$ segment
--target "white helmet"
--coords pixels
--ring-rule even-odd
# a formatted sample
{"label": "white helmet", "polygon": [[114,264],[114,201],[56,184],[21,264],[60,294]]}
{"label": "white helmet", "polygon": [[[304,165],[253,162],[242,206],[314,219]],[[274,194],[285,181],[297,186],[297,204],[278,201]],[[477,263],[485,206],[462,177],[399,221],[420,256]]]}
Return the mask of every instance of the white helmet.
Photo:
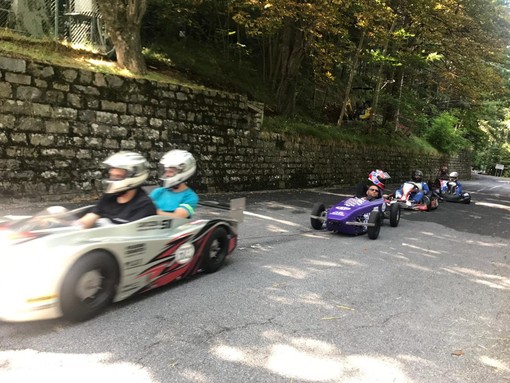
{"label": "white helmet", "polygon": [[[196,171],[196,162],[192,154],[184,150],[175,149],[168,152],[162,157],[159,163],[160,180],[162,181],[162,186],[166,188],[170,188],[188,180]],[[176,168],[176,173],[172,176],[166,176],[165,173],[168,168]]]}
{"label": "white helmet", "polygon": [[450,181],[457,181],[458,177],[458,172],[451,172],[449,175]]}
{"label": "white helmet", "polygon": [[104,194],[111,194],[123,192],[141,186],[149,176],[149,165],[146,159],[141,154],[134,152],[121,151],[107,158],[103,163],[109,173],[111,168],[127,170],[126,171],[125,177],[121,179],[104,179],[103,183],[105,187]]}

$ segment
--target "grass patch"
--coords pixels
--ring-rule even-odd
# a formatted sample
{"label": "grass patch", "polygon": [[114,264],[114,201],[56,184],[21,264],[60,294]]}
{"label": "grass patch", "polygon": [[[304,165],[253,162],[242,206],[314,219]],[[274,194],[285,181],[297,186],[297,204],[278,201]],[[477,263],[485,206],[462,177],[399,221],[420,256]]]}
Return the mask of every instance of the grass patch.
{"label": "grass patch", "polygon": [[335,125],[319,124],[312,122],[291,120],[280,117],[265,117],[264,122],[262,127],[264,131],[298,137],[312,137],[320,140],[341,142],[348,145],[355,146],[375,146],[387,148],[396,147],[409,151],[433,154],[438,154],[438,151],[431,146],[427,141],[416,136],[407,137],[399,132],[393,132],[391,128],[387,127],[377,127],[371,133],[368,123],[364,122],[354,122],[340,126]]}
{"label": "grass patch", "polygon": [[49,39],[42,39],[29,37],[9,30],[0,30],[0,53],[12,57],[34,61],[47,64],[86,70],[132,78],[141,78],[153,81],[171,83],[187,86],[195,88],[204,87],[193,81],[191,81],[170,65],[169,61],[166,57],[144,52],[148,68],[147,72],[144,76],[136,75],[129,71],[118,66],[115,61],[108,60],[101,55],[90,50],[84,49],[79,49],[57,41]]}

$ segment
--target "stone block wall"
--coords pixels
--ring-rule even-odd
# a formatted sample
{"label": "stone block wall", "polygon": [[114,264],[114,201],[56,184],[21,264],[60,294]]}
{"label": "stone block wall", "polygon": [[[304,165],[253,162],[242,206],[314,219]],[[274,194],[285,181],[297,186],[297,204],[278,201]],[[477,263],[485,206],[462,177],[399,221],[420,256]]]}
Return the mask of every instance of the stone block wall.
{"label": "stone block wall", "polygon": [[95,194],[102,178],[101,163],[108,155],[120,150],[140,151],[155,166],[149,183],[156,183],[156,163],[165,152],[174,148],[188,149],[196,156],[199,171],[190,184],[199,192],[241,191],[292,188],[319,187],[356,183],[375,167],[386,169],[396,181],[407,179],[412,169],[419,168],[431,176],[442,163],[447,163],[465,178],[470,176],[470,153],[452,158],[442,158],[392,150],[355,147],[308,138],[294,138],[260,131],[264,106],[237,94],[122,77],[4,57],[0,57],[0,196],[5,198],[22,196],[35,199],[85,197]]}

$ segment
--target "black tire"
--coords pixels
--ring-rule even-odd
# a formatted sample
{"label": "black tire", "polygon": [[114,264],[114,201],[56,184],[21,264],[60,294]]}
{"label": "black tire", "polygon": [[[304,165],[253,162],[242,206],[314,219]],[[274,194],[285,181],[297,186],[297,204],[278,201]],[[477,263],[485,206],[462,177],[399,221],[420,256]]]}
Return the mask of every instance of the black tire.
{"label": "black tire", "polygon": [[426,205],[426,211],[430,211],[431,209],[431,199],[426,195],[424,195],[422,199],[422,203]]}
{"label": "black tire", "polygon": [[368,238],[374,240],[378,238],[381,226],[382,217],[380,212],[378,211],[372,211],[370,214],[368,222],[370,224],[374,224],[374,226],[369,226],[367,229]]}
{"label": "black tire", "polygon": [[430,211],[437,209],[439,205],[439,199],[437,197],[433,196],[431,196],[430,199]]}
{"label": "black tire", "polygon": [[397,227],[399,223],[401,215],[401,208],[399,204],[398,203],[394,203],[390,205],[390,226],[393,227]]}
{"label": "black tire", "polygon": [[97,315],[107,307],[112,301],[115,295],[119,281],[120,275],[117,263],[113,256],[105,251],[99,250],[94,250],[78,259],[69,271],[65,277],[60,291],[61,301],[61,307],[64,318],[75,322],[87,320]]}
{"label": "black tire", "polygon": [[[318,202],[313,205],[311,214],[312,216],[321,217],[325,211],[325,207],[323,203]],[[324,224],[324,220],[319,218],[315,218],[311,217],[310,222],[311,220],[311,225],[313,229],[318,230],[322,229]]]}
{"label": "black tire", "polygon": [[204,253],[202,254],[203,260],[202,269],[207,273],[211,273],[215,272],[220,269],[224,262],[226,256],[228,252],[228,246],[229,242],[227,230],[223,227],[217,227],[213,232],[209,238],[204,248]]}

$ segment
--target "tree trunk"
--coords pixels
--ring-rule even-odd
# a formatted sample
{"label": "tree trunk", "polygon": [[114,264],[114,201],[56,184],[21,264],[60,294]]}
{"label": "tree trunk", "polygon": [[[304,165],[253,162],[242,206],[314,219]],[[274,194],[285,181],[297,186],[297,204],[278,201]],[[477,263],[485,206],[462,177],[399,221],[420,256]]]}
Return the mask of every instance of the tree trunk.
{"label": "tree trunk", "polygon": [[292,112],[295,96],[295,82],[298,76],[305,53],[304,46],[305,39],[304,32],[297,28],[290,19],[285,24],[283,32],[281,36],[278,52],[274,69],[271,71],[274,75],[273,80],[273,91],[275,92],[279,111],[288,114]]}
{"label": "tree trunk", "polygon": [[395,132],[397,132],[399,128],[400,122],[400,110],[402,94],[404,79],[404,72],[402,69],[399,87],[399,93],[398,97],[397,108],[395,116]]}
{"label": "tree trunk", "polygon": [[[372,131],[372,127],[374,123],[375,116],[377,112],[378,108],[378,103],[381,89],[382,89],[384,62],[381,62],[378,69],[377,80],[376,86],[374,92],[372,103],[372,114],[370,117],[370,132]],[[388,37],[385,42],[384,47],[382,52],[383,56],[386,56],[390,39],[393,32],[396,24],[394,19],[388,33]]]}
{"label": "tree trunk", "polygon": [[337,126],[341,126],[346,112],[347,105],[349,101],[351,88],[352,88],[352,84],[358,63],[359,57],[363,48],[364,40],[365,36],[365,32],[364,30],[361,37],[354,57],[352,63],[347,85],[346,87],[345,94],[341,109],[340,115],[337,122]]}
{"label": "tree trunk", "polygon": [[98,6],[104,20],[108,34],[115,48],[118,66],[127,69],[135,74],[146,74],[146,65],[142,53],[141,37],[140,36],[141,22],[147,7],[147,0],[98,0]]}

